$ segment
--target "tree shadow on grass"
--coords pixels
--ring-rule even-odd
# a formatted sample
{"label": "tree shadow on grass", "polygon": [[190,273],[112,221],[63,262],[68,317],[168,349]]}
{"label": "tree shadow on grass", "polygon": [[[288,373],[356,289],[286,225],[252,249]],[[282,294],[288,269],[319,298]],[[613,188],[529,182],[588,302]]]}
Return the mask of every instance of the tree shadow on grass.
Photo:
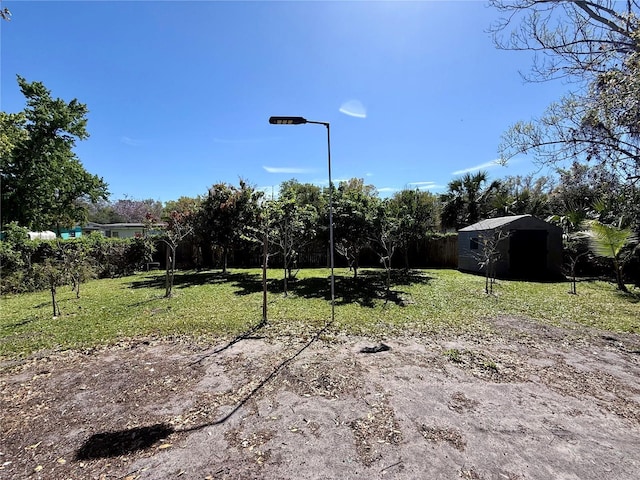
{"label": "tree shadow on grass", "polygon": [[39,320],[41,320],[37,317],[29,317],[22,320],[17,321],[13,323],[4,325],[0,325],[0,330],[3,330],[10,331],[16,328],[18,328],[23,326],[28,325]]}
{"label": "tree shadow on grass", "polygon": [[[404,305],[406,294],[403,290],[392,289],[387,297],[386,288],[386,273],[381,270],[365,270],[360,273],[358,278],[335,276],[336,305],[342,305],[356,303],[373,309],[377,300],[386,300],[399,305]],[[291,294],[302,298],[331,300],[330,283],[330,276],[322,278],[316,277],[297,279],[288,281],[288,290]],[[229,274],[228,279],[237,290],[235,294],[241,296],[254,294],[262,291],[262,277],[258,274],[243,274]],[[391,283],[394,287],[429,283],[433,278],[416,271],[399,271],[392,271]],[[276,280],[270,279],[268,289],[271,294],[283,293],[283,279]]]}
{"label": "tree shadow on grass", "polygon": [[[205,271],[201,272],[189,271],[184,272],[176,272],[174,276],[173,288],[187,288],[193,286],[221,283],[225,283],[234,275],[244,275],[240,274],[223,273],[220,271]],[[165,276],[163,272],[162,274],[154,274],[148,275],[143,279],[138,279],[129,283],[130,288],[136,289],[147,288],[165,288]]]}
{"label": "tree shadow on grass", "polygon": [[[52,302],[49,298],[49,300],[33,306],[34,309],[39,309],[48,308],[52,309]],[[61,288],[58,292],[59,292],[56,296],[56,302],[58,305],[67,303],[71,301],[73,299],[69,298],[57,298],[60,296],[60,292],[62,292]]]}
{"label": "tree shadow on grass", "polygon": [[615,292],[618,297],[623,299],[631,303],[635,304],[640,303],[640,290],[636,291],[630,290],[626,292],[620,290],[616,290]]}
{"label": "tree shadow on grass", "polygon": [[357,278],[342,278],[340,284],[340,304],[358,303],[359,305],[367,307],[374,307],[376,301],[381,301],[390,302],[400,306],[406,305],[408,296],[407,292],[398,287],[414,285],[415,284],[428,284],[433,278],[415,271],[410,271],[392,270],[391,274],[390,289],[388,293],[386,289],[386,272],[383,270],[366,270],[361,272]]}
{"label": "tree shadow on grass", "polygon": [[[400,305],[405,305],[406,292],[397,288],[416,284],[428,284],[433,278],[417,270],[393,270],[391,277],[392,288],[387,296],[386,289],[386,271],[379,270],[362,270],[357,278],[340,276],[335,276],[336,304],[341,305],[356,303],[362,306],[373,308],[378,300],[388,301]],[[236,289],[235,294],[239,296],[251,295],[263,291],[261,274],[209,272],[177,272],[174,278],[174,288],[180,289],[200,285],[222,283],[229,283]],[[292,280],[288,281],[288,290],[291,294],[308,299],[315,298],[331,301],[330,284],[330,276],[324,278],[316,277]],[[151,275],[142,280],[136,280],[130,283],[131,288],[164,288],[165,284],[164,276]],[[270,279],[268,285],[268,289],[271,294],[283,294],[283,279],[276,280]]]}

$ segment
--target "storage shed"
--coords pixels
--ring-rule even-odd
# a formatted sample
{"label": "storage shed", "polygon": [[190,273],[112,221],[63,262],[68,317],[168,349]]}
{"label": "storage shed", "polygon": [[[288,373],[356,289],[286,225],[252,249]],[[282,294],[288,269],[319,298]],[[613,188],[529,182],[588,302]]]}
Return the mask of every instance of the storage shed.
{"label": "storage shed", "polygon": [[458,235],[458,270],[484,274],[484,269],[479,265],[482,261],[484,239],[503,237],[497,244],[498,257],[495,266],[496,276],[526,279],[541,279],[561,276],[562,260],[562,229],[547,222],[530,215],[500,217],[484,220],[459,230]]}

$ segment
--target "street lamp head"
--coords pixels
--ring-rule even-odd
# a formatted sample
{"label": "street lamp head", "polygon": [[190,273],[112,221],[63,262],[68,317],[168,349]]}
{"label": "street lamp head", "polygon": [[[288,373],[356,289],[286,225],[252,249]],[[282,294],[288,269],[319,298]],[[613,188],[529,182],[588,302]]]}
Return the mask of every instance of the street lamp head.
{"label": "street lamp head", "polygon": [[288,125],[292,125],[305,124],[309,122],[303,117],[287,117],[273,116],[269,118],[269,124]]}

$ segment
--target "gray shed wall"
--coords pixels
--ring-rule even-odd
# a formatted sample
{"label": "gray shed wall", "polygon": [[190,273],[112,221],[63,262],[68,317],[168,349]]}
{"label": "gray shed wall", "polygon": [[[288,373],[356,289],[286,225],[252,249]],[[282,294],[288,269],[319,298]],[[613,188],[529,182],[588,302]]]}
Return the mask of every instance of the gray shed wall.
{"label": "gray shed wall", "polygon": [[[545,258],[545,268],[534,272],[539,276],[560,276],[562,269],[562,230],[558,227],[531,216],[516,219],[498,228],[510,232],[510,236],[504,239],[499,245],[500,257],[496,265],[496,275],[504,277],[509,276],[527,277],[527,271],[522,271],[522,260],[526,264],[527,258],[511,258],[518,250],[517,245],[513,245],[513,253],[511,242],[517,236],[513,232],[521,231],[526,238],[526,231],[546,231],[546,252],[539,251],[538,255]],[[472,240],[497,229],[483,230],[460,231],[458,237],[458,269],[475,273],[484,273],[484,269],[480,268],[480,261],[477,257],[481,252],[482,245],[480,241],[477,251],[471,249]]]}

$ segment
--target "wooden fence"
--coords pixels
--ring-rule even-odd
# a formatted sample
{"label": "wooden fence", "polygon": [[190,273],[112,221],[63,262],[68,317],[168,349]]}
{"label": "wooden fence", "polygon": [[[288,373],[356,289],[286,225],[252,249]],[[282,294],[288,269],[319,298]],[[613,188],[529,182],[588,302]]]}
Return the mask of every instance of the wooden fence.
{"label": "wooden fence", "polygon": [[[398,249],[393,258],[393,268],[402,268],[406,266],[413,268],[458,268],[457,234],[434,237],[426,237],[410,247],[407,252]],[[316,245],[302,250],[298,255],[297,266],[301,268],[329,267],[329,250],[321,245]],[[257,250],[238,250],[230,252],[228,260],[229,267],[259,267],[261,263],[261,252]],[[193,252],[196,250],[192,244],[180,245],[177,254],[178,265],[183,268],[193,268],[195,265]],[[380,267],[379,258],[373,251],[366,249],[360,255],[360,267]],[[219,252],[207,252],[206,249],[201,249],[203,266],[210,268],[217,267],[221,260]],[[271,268],[279,268],[282,263],[281,255],[273,255],[268,263]],[[335,265],[340,268],[348,266],[346,260],[336,253],[335,258]],[[160,262],[164,265],[164,255],[157,255]]]}

